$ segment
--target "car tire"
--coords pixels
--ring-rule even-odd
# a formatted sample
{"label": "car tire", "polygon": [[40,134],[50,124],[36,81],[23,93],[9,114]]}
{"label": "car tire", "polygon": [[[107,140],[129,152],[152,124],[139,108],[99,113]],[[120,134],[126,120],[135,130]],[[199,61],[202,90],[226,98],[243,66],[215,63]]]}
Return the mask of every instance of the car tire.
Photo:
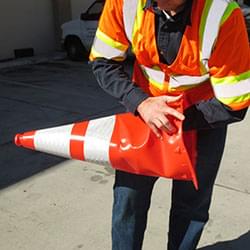
{"label": "car tire", "polygon": [[65,43],[65,47],[67,54],[68,58],[71,60],[75,61],[79,61],[84,59],[87,58],[87,54],[88,54],[82,43],[79,38],[75,37],[71,37],[67,38]]}

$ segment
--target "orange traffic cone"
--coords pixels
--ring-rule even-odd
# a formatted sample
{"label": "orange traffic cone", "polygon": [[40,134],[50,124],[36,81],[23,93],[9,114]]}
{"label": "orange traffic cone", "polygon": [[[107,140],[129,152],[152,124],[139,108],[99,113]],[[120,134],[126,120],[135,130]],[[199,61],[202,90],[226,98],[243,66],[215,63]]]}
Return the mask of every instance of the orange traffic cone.
{"label": "orange traffic cone", "polygon": [[128,172],[138,174],[154,176],[160,176],[174,179],[185,180],[192,180],[196,188],[198,188],[194,167],[194,157],[190,157],[190,155],[194,156],[194,146],[191,142],[195,141],[192,133],[185,133],[185,141],[189,141],[189,146],[185,147],[182,130],[181,121],[177,125],[178,131],[175,135],[162,134],[162,140],[157,138],[146,124],[140,118],[128,113],[124,114],[120,114],[77,123],[68,125],[28,132],[16,135],[15,140],[16,145],[64,157],[97,163],[102,165],[107,164],[114,168]]}

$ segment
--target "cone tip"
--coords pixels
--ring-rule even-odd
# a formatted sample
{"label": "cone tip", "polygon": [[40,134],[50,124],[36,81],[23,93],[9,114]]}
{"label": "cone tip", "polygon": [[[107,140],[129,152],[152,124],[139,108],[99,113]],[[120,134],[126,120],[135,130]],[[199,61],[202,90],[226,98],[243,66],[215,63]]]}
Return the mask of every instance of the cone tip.
{"label": "cone tip", "polygon": [[16,134],[15,139],[14,137],[14,141],[17,146],[21,146],[21,144],[20,140],[21,134]]}

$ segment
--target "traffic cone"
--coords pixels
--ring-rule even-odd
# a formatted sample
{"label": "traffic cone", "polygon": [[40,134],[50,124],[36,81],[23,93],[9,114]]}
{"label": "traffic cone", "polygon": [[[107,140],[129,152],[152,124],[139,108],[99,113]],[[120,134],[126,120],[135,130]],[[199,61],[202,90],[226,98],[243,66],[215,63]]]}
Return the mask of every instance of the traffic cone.
{"label": "traffic cone", "polygon": [[[195,148],[193,143],[195,138],[193,133],[184,133],[184,138],[182,131],[182,122],[177,120],[178,133],[170,135],[164,132],[162,134],[162,139],[157,138],[147,125],[144,123],[140,117],[129,113],[110,116],[72,124],[34,131],[30,131],[22,134],[17,134],[15,138],[16,145],[47,153],[69,158],[92,162],[102,165],[108,165],[116,169],[132,173],[153,176],[160,176],[174,179],[185,180],[192,180],[195,187],[198,188],[194,167],[195,163]],[[189,141],[186,147],[184,141]]]}

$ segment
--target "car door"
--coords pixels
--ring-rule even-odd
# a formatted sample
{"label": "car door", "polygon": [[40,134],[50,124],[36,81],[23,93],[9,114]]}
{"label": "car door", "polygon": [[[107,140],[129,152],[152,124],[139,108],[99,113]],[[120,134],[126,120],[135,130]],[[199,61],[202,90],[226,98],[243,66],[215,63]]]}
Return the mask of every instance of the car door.
{"label": "car door", "polygon": [[86,12],[81,14],[81,32],[82,42],[83,42],[86,49],[89,50],[93,42],[98,24],[98,21],[100,17],[104,5],[104,1],[102,0],[97,0],[88,8]]}

